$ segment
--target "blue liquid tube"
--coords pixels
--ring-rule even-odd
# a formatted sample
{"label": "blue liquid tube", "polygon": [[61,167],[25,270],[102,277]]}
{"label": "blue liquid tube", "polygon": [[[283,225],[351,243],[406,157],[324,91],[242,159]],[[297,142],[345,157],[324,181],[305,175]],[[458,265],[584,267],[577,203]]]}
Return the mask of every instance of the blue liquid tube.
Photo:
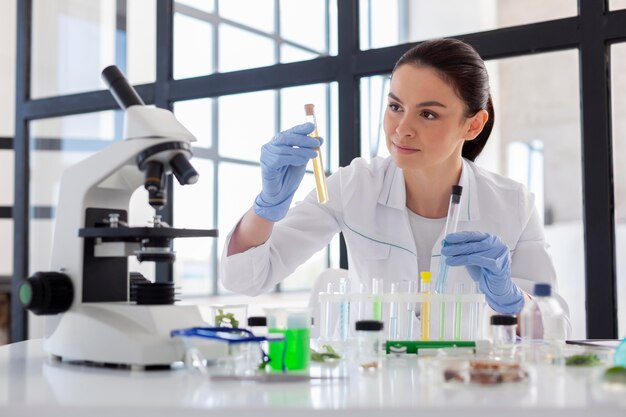
{"label": "blue liquid tube", "polygon": [[347,279],[341,279],[339,283],[339,293],[343,296],[340,302],[339,315],[339,325],[340,341],[347,341],[349,336],[349,322],[350,318],[349,307],[349,303],[347,299]]}
{"label": "blue liquid tube", "polygon": [[[460,203],[463,187],[458,185],[453,185],[452,187],[447,218],[444,231],[444,239],[448,234],[456,232],[458,223]],[[445,257],[442,255],[440,259],[440,263],[435,292],[440,294],[445,292],[448,272],[448,266],[446,263]],[[442,312],[444,307],[442,304]]]}

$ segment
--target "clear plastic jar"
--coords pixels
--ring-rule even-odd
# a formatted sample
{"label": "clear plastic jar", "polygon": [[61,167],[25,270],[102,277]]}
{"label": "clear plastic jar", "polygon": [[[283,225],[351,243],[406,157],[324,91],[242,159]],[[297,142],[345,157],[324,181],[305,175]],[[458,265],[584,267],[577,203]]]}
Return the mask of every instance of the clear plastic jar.
{"label": "clear plastic jar", "polygon": [[383,343],[383,322],[376,320],[362,320],[356,322],[355,326],[357,337],[357,349],[356,360],[360,370],[372,372],[380,369],[383,350],[382,341]]}
{"label": "clear plastic jar", "polygon": [[512,354],[515,347],[516,337],[517,319],[515,316],[505,315],[495,315],[490,318],[492,338],[494,350],[496,354]]}

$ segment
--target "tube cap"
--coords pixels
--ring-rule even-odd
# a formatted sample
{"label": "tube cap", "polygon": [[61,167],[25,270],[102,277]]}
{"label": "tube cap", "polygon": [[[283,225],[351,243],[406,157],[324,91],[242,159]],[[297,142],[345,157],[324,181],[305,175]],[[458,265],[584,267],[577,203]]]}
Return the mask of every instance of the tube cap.
{"label": "tube cap", "polygon": [[358,331],[378,331],[383,330],[384,325],[382,321],[374,320],[360,320],[362,321],[357,321],[355,324],[355,329]]}
{"label": "tube cap", "polygon": [[267,326],[267,318],[264,316],[250,316],[252,317],[248,317],[247,322],[249,327],[263,327]]}
{"label": "tube cap", "polygon": [[490,321],[491,325],[516,325],[517,323],[517,317],[510,315],[495,315],[491,316]]}
{"label": "tube cap", "polygon": [[551,285],[546,283],[537,283],[539,284],[535,284],[534,291],[534,295],[537,296],[551,296]]}

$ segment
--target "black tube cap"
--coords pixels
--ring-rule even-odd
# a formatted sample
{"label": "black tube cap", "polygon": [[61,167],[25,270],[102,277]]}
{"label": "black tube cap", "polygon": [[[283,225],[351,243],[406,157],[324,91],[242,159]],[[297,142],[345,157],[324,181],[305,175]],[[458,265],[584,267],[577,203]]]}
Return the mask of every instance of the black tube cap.
{"label": "black tube cap", "polygon": [[266,327],[267,325],[267,318],[264,316],[251,316],[250,318],[249,316],[247,322],[249,327]]}
{"label": "black tube cap", "polygon": [[517,317],[509,315],[495,315],[491,316],[490,321],[492,325],[516,325],[517,323]]}
{"label": "black tube cap", "polygon": [[384,325],[382,321],[374,320],[360,320],[362,321],[357,321],[355,324],[355,329],[358,331],[379,331],[383,330]]}

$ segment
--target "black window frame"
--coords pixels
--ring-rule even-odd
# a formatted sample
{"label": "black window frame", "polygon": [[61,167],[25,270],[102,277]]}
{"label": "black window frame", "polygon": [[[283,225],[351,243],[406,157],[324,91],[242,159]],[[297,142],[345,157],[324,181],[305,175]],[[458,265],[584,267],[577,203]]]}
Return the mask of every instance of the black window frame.
{"label": "black window frame", "polygon": [[[577,16],[549,21],[455,36],[473,45],[485,60],[497,59],[570,49],[578,49],[580,71],[584,234],[587,338],[617,338],[617,301],[612,146],[611,137],[610,45],[626,40],[626,10],[609,11],[607,0],[579,0]],[[345,166],[360,153],[360,78],[390,72],[398,57],[417,42],[363,51],[359,49],[359,0],[337,0],[338,54],[312,60],[179,80],[173,80],[173,0],[157,0],[156,82],[135,87],[147,103],[169,109],[177,101],[335,81],[338,85],[339,121],[339,166]],[[116,104],[108,91],[89,92],[32,100],[30,96],[32,0],[19,0],[17,4],[15,135],[12,145],[15,155],[14,206],[0,209],[0,218],[14,218],[14,264],[10,292],[15,295],[21,280],[29,274],[29,225],[30,216],[29,185],[30,153],[29,122],[38,119],[117,109]],[[11,342],[21,341],[27,338],[27,315],[16,297],[11,297]],[[157,268],[157,280],[172,280],[172,265]],[[347,252],[342,239],[340,265],[347,268]],[[162,213],[166,221],[172,221],[172,203]],[[3,149],[9,147],[3,140]]]}

